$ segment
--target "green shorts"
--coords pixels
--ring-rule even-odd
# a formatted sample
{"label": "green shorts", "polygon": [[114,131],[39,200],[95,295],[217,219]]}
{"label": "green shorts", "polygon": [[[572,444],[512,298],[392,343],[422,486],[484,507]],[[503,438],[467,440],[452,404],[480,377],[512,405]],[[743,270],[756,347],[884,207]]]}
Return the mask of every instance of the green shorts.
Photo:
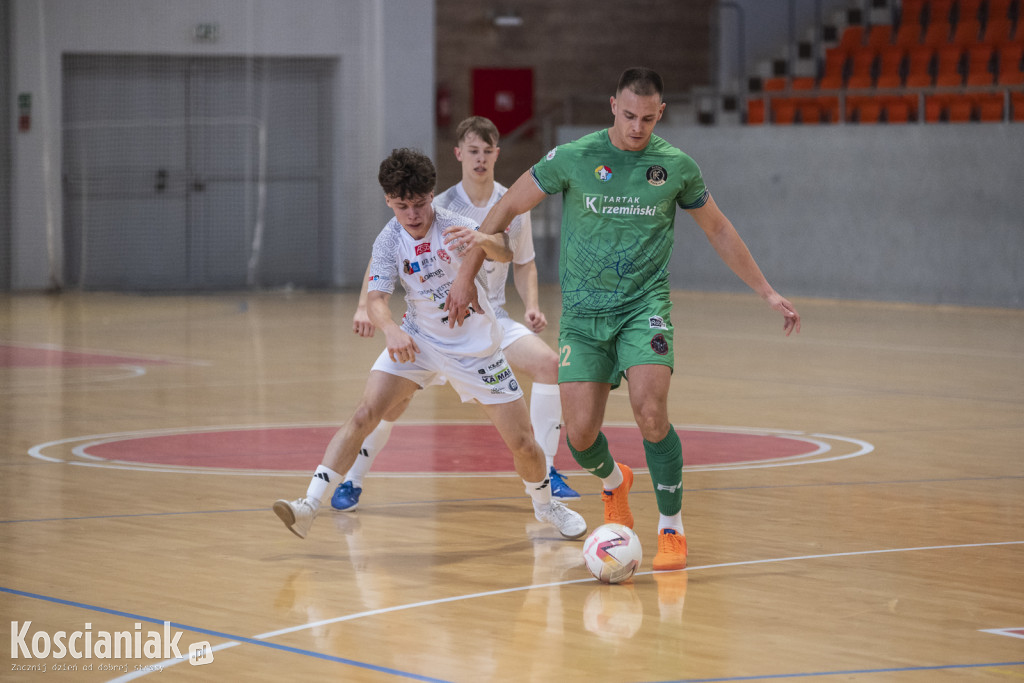
{"label": "green shorts", "polygon": [[634,365],[657,364],[674,368],[673,349],[673,328],[670,316],[672,304],[668,296],[656,296],[644,300],[634,309],[604,316],[586,317],[563,316],[560,321],[559,344],[559,383],[580,381],[608,383],[617,388],[626,370]]}

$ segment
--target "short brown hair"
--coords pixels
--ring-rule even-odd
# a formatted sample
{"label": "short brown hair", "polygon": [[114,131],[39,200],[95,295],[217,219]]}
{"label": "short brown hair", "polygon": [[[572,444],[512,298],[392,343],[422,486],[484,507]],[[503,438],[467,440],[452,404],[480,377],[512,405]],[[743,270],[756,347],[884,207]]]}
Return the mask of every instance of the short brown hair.
{"label": "short brown hair", "polygon": [[624,71],[620,77],[616,91],[617,97],[624,89],[628,88],[638,96],[663,95],[664,88],[662,79],[658,73],[650,69],[642,67],[634,67]]}
{"label": "short brown hair", "polygon": [[409,199],[413,197],[428,194],[434,190],[436,182],[436,170],[430,158],[418,150],[407,148],[399,148],[392,151],[391,155],[382,161],[379,169],[378,180],[386,195],[402,199]]}
{"label": "short brown hair", "polygon": [[469,133],[475,133],[480,139],[489,145],[493,146],[497,146],[499,137],[499,133],[495,125],[490,119],[480,116],[471,116],[461,121],[456,130],[456,139],[457,143],[461,143]]}

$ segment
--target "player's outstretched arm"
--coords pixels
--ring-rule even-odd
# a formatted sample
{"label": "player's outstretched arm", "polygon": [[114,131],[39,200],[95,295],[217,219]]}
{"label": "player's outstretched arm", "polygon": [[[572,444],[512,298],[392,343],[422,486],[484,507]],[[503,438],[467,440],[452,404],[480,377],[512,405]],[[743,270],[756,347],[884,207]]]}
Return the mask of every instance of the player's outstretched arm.
{"label": "player's outstretched arm", "polygon": [[369,261],[362,282],[357,308],[353,317],[353,332],[362,337],[373,337],[376,329],[372,321],[370,320],[367,308],[368,290],[368,283],[370,272],[370,263]]}
{"label": "player's outstretched arm", "polygon": [[724,263],[770,306],[784,316],[784,332],[788,337],[794,330],[799,334],[801,323],[800,316],[793,305],[771,287],[742,239],[731,222],[718,207],[713,198],[709,197],[707,202],[700,208],[688,210]]}
{"label": "player's outstretched arm", "polygon": [[524,316],[524,323],[535,333],[541,332],[547,325],[546,317],[539,307],[538,281],[537,268],[535,259],[523,264],[513,264],[513,277],[516,289],[525,307]]}
{"label": "player's outstretched arm", "polygon": [[482,249],[486,258],[494,261],[507,262],[512,261],[513,253],[510,247],[507,233],[486,235],[475,229],[464,226],[452,226],[444,229],[445,245],[452,251],[468,253],[475,249]]}

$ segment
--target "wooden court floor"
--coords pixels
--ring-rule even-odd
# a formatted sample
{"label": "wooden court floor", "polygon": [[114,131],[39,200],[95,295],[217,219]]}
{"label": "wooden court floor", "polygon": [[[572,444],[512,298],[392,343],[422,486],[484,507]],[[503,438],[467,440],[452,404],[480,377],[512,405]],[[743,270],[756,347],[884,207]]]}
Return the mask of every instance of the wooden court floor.
{"label": "wooden court floor", "polygon": [[[676,361],[669,412],[687,447],[683,517],[691,550],[687,571],[652,574],[657,514],[623,388],[613,393],[607,415],[617,455],[641,468],[630,499],[647,556],[632,583],[605,587],[589,577],[580,560],[581,543],[561,540],[533,520],[528,500],[478,408],[460,404],[449,387],[431,388],[418,394],[368,480],[358,512],[321,514],[306,541],[291,535],[269,509],[275,498],[301,496],[326,440],[355,404],[381,339],[360,340],[350,332],[354,293],[280,293],[204,296],[0,295],[0,645],[3,680],[423,681],[1024,681],[1024,311],[793,299],[805,318],[800,337],[783,338],[780,320],[751,295],[675,293]],[[573,505],[594,528],[602,521],[598,484],[562,451],[556,462],[583,497]],[[554,344],[557,331],[557,291],[545,288],[542,301],[552,324],[542,337]]]}

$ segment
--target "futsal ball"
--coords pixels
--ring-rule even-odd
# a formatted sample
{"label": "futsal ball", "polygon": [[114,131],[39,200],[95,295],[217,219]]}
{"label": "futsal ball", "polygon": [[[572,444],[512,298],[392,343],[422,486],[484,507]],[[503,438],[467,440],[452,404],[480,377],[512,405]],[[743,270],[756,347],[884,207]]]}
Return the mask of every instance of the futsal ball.
{"label": "futsal ball", "polygon": [[588,569],[594,577],[602,582],[612,584],[620,583],[629,579],[637,572],[642,560],[642,550],[640,540],[633,530],[621,524],[609,523],[596,528],[584,542],[583,556]]}

